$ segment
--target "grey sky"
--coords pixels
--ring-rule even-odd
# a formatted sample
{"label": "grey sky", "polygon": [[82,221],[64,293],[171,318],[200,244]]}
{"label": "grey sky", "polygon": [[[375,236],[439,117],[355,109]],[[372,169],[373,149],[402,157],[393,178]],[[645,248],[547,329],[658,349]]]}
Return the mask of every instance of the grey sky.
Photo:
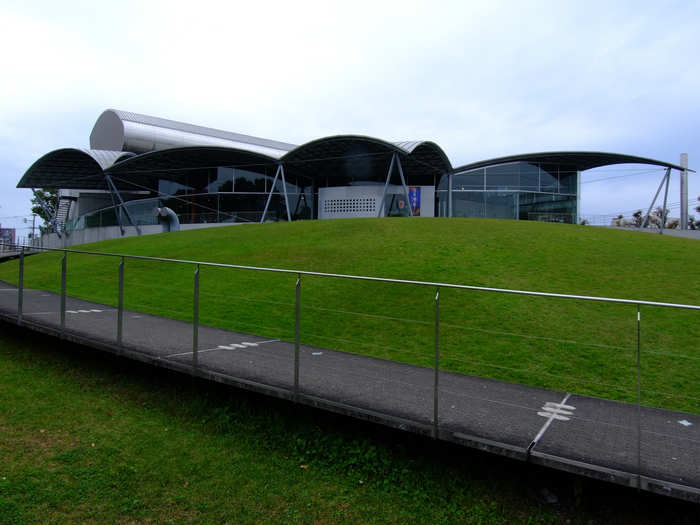
{"label": "grey sky", "polygon": [[[0,8],[0,70],[0,222],[12,226],[10,217],[28,214],[30,192],[13,188],[22,174],[40,155],[59,147],[87,147],[91,127],[104,108],[112,107],[300,144],[322,136],[342,133],[367,134],[390,140],[431,139],[441,145],[455,165],[515,153],[567,149],[613,151],[678,162],[681,151],[689,154],[691,168],[700,167],[700,105],[696,102],[700,88],[700,47],[697,43],[700,7],[697,2],[496,2],[309,2],[109,2],[4,2]],[[610,213],[647,206],[663,171],[624,165],[604,174],[586,171],[583,182],[607,176],[618,178],[582,185],[583,214]],[[700,195],[699,175],[690,174],[690,201]],[[675,179],[670,202],[679,201]]]}

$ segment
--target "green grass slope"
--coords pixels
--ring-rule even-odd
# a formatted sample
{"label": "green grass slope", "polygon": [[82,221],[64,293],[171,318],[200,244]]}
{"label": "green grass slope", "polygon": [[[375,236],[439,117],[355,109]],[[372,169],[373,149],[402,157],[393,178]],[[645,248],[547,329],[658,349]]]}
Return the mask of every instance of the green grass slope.
{"label": "green grass slope", "polygon": [[[437,218],[416,220],[384,219],[317,221],[224,227],[102,242],[84,246],[89,250],[257,266],[421,280],[540,291],[695,304],[700,304],[700,243],[692,240],[588,227],[529,222]],[[440,296],[440,348],[442,369],[629,401],[636,400],[637,309],[632,306],[443,289]],[[304,343],[429,366],[433,363],[435,303],[435,288],[310,277],[302,277],[301,339]],[[642,401],[651,405],[699,412],[700,312],[642,307]],[[200,322],[267,336],[293,340],[295,276],[205,267],[201,269]],[[187,320],[192,316],[193,266],[128,260],[126,264],[125,307]],[[115,305],[117,296],[117,259],[73,254],[68,257],[68,294]],[[60,285],[60,253],[26,258],[26,287],[58,290]],[[0,264],[0,279],[17,282],[17,262]]]}

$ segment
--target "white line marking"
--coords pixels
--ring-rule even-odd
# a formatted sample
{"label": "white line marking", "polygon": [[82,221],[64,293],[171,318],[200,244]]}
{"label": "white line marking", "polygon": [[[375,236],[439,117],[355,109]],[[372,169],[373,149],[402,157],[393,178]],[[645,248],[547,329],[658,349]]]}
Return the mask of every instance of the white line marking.
{"label": "white line marking", "polygon": [[574,406],[551,402],[547,402],[546,401],[545,406],[564,409],[569,410],[575,410]]}
{"label": "white line marking", "polygon": [[678,423],[686,427],[688,427],[692,425],[692,423],[684,419],[685,420],[679,420]]}
{"label": "white line marking", "polygon": [[544,410],[546,414],[555,413],[553,414],[564,415],[571,415],[574,413],[571,411],[564,410],[557,408],[548,406],[544,406],[546,407],[543,407],[543,412]]}
{"label": "white line marking", "polygon": [[70,310],[66,310],[66,313],[74,314],[78,313],[78,311]]}
{"label": "white line marking", "polygon": [[[537,414],[544,417],[548,417],[548,419],[538,433],[531,443],[528,448],[528,452],[535,446],[549,427],[551,423],[555,418],[556,414],[552,412],[550,413],[539,413]],[[569,398],[571,394],[567,393],[563,400],[558,404],[565,405]]]}
{"label": "white line marking", "polygon": [[[243,349],[247,348],[244,343],[238,344],[239,343],[234,343],[230,345],[218,345],[217,347],[200,350],[198,350],[198,354],[219,350],[232,350],[236,348]],[[179,357],[178,356],[190,355],[194,352],[190,351],[189,352],[185,352],[167,355],[163,358]],[[260,344],[275,342],[279,342],[279,339],[272,339],[259,342],[254,344],[256,346]],[[248,346],[253,345],[253,343],[248,343]]]}
{"label": "white line marking", "polygon": [[91,309],[90,312],[100,313],[104,311],[103,310],[97,309]]}
{"label": "white line marking", "polygon": [[555,413],[549,412],[538,412],[537,414],[541,416],[563,421],[568,421],[571,419],[569,418]]}
{"label": "white line marking", "polygon": [[316,356],[321,355],[324,353],[322,352],[312,352],[312,355]]}
{"label": "white line marking", "polygon": [[258,345],[257,343],[247,342],[243,342],[240,344],[246,347],[257,347]]}

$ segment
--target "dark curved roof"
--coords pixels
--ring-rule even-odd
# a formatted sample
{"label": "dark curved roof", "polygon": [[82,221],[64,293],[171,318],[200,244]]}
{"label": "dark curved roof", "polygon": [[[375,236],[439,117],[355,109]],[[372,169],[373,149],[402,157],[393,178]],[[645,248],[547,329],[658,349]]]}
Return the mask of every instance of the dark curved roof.
{"label": "dark curved roof", "polygon": [[[284,164],[286,172],[293,176],[322,180],[333,179],[335,183],[372,180],[383,181],[386,177],[393,153],[399,154],[405,176],[411,178],[413,184],[433,184],[434,178],[451,171],[451,164],[443,150],[434,142],[422,141],[393,143],[372,137],[357,135],[339,135],[319,139],[306,143],[285,154],[281,159]],[[400,180],[396,169],[391,177],[394,182]]]}
{"label": "dark curved roof", "polygon": [[458,167],[454,171],[466,171],[486,166],[516,162],[527,162],[539,164],[543,166],[550,165],[563,167],[568,171],[581,171],[604,166],[618,164],[645,164],[681,170],[681,166],[653,159],[617,153],[578,151],[559,151],[521,154],[479,161]]}
{"label": "dark curved roof", "polygon": [[17,185],[18,188],[52,188],[75,189],[106,189],[103,170],[108,168],[125,156],[123,151],[85,150],[72,148],[63,148],[47,153],[36,161],[25,173]]}

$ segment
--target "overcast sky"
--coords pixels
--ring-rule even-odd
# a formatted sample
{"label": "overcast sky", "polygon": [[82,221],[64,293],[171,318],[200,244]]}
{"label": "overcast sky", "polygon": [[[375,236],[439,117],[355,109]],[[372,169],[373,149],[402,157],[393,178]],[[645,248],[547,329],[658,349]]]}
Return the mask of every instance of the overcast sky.
{"label": "overcast sky", "polygon": [[[560,150],[588,150],[627,153],[677,163],[681,152],[688,152],[690,168],[700,168],[700,44],[700,3],[652,1],[457,2],[338,2],[130,2],[33,2],[4,0],[0,14],[0,223],[19,226],[11,217],[29,214],[30,191],[14,189],[25,170],[42,154],[60,147],[88,147],[91,128],[103,109],[116,108],[299,144],[322,136],[345,133],[369,135],[391,140],[430,139],[441,145],[455,166],[482,159],[525,152]],[[582,214],[616,213],[648,206],[664,170],[619,165],[611,170],[584,172],[582,190]],[[700,195],[700,176],[690,173],[690,202]],[[674,177],[669,202],[679,203],[678,176]]]}

